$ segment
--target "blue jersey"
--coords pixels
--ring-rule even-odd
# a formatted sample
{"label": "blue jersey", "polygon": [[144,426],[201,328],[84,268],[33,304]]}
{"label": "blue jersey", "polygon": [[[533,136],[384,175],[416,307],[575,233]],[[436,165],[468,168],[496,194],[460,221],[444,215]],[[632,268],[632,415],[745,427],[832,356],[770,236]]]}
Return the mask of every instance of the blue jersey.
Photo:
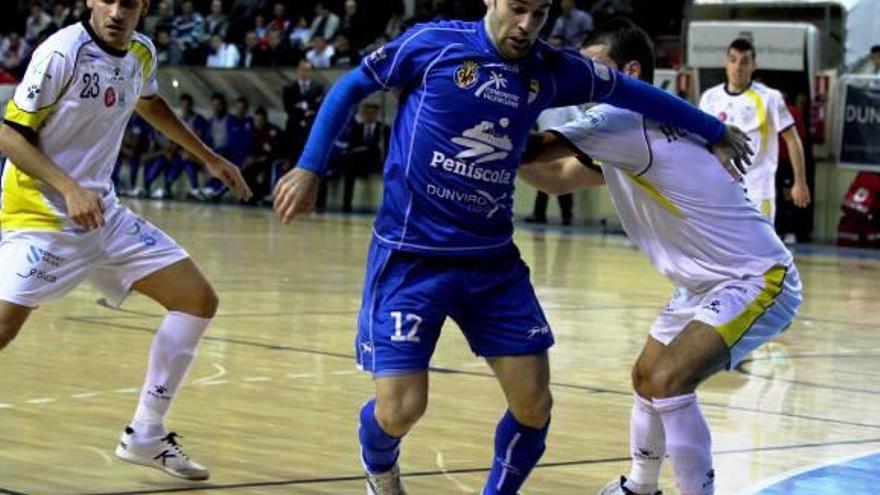
{"label": "blue jersey", "polygon": [[377,50],[361,64],[367,73],[385,89],[400,87],[403,91],[386,161],[384,199],[376,221],[375,234],[380,242],[395,249],[430,253],[469,254],[502,249],[512,241],[514,181],[527,138],[539,114],[546,108],[594,100],[613,92],[617,75],[604,67],[595,67],[578,55],[558,51],[539,41],[529,57],[513,61],[501,58],[481,22],[473,22],[444,22],[415,26],[403,36]]}
{"label": "blue jersey", "polygon": [[[511,60],[501,57],[481,22],[450,21],[416,25],[400,37],[365,57],[359,69],[369,81],[363,91],[400,89],[400,103],[384,169],[384,197],[375,224],[375,237],[385,246],[394,250],[447,255],[481,255],[508,248],[512,240],[514,179],[529,134],[540,113],[547,108],[602,100],[642,112],[680,110],[692,125],[671,119],[715,142],[724,128],[719,122],[688,105],[646,85],[586,59],[575,52],[557,50],[540,40],[527,57]],[[313,135],[300,163],[305,168],[320,172],[327,152],[319,150]],[[317,125],[322,135],[331,133],[323,114],[335,111],[322,109]],[[326,98],[334,105],[333,93]]]}

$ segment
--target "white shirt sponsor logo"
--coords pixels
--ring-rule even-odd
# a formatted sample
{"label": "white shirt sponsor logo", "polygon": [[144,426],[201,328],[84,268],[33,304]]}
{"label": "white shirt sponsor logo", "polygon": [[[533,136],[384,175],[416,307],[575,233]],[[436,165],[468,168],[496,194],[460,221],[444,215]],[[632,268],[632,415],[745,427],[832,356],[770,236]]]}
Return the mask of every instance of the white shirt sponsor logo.
{"label": "white shirt sponsor logo", "polygon": [[491,218],[500,210],[507,208],[507,206],[501,202],[508,198],[507,192],[496,197],[485,191],[479,190],[472,192],[465,192],[451,189],[443,186],[432,184],[428,184],[426,188],[427,194],[444,200],[461,204],[465,206],[470,212],[485,214],[487,219]]}
{"label": "white shirt sponsor logo", "polygon": [[495,103],[514,108],[519,108],[521,96],[504,90],[508,85],[508,81],[502,73],[493,70],[488,80],[479,86],[475,92],[475,96],[482,98]]}
{"label": "white shirt sponsor logo", "polygon": [[[452,142],[465,148],[453,157],[448,157],[444,152],[434,151],[429,165],[450,173],[485,183],[510,185],[513,181],[514,176],[513,171],[477,166],[484,163],[506,159],[512,151],[513,145],[509,136],[497,132],[495,124],[488,121],[484,121],[474,127],[464,131],[460,137],[453,138]],[[504,118],[499,123],[502,128],[508,128],[509,120]]]}

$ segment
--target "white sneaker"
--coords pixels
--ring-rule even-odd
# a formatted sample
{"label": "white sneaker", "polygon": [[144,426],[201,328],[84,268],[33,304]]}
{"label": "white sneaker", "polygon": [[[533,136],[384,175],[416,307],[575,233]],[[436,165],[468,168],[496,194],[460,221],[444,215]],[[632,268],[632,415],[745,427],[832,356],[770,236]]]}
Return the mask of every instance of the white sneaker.
{"label": "white sneaker", "polygon": [[[626,480],[626,476],[621,476],[619,480],[610,481],[595,494],[598,495],[642,495],[631,490],[625,486]],[[663,492],[657,491],[649,495],[663,495]]]}
{"label": "white sneaker", "polygon": [[134,430],[130,427],[126,427],[124,432],[115,451],[116,456],[124,461],[144,466],[153,467],[173,476],[184,479],[194,481],[208,480],[210,472],[203,466],[191,460],[183,451],[176,439],[178,435],[173,432],[144,444],[134,443]]}
{"label": "white sneaker", "polygon": [[[613,480],[603,487],[596,495],[641,495],[626,488],[625,484],[627,480],[625,476],[621,476],[619,480]],[[650,495],[662,495],[662,491],[657,491]]]}
{"label": "white sneaker", "polygon": [[159,200],[164,199],[167,195],[167,194],[165,189],[160,187],[152,192],[150,195],[150,198]]}
{"label": "white sneaker", "polygon": [[145,195],[145,192],[143,188],[137,187],[138,188],[133,188],[128,191],[128,196],[136,198],[141,197]]}
{"label": "white sneaker", "polygon": [[400,478],[400,473],[399,466],[395,464],[391,470],[383,473],[371,473],[369,470],[365,470],[366,478],[366,495],[409,495]]}

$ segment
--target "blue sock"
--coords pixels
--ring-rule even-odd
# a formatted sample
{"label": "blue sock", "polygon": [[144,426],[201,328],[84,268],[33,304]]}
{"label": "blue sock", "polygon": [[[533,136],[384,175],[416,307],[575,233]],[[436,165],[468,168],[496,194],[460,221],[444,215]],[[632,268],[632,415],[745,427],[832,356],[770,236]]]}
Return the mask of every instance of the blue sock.
{"label": "blue sock", "polygon": [[391,470],[396,463],[399,455],[401,439],[390,436],[382,429],[375,417],[375,398],[363,405],[360,415],[359,437],[362,448],[362,455],[365,466],[371,473],[381,473]]}
{"label": "blue sock", "polygon": [[521,425],[508,410],[496,428],[495,447],[495,458],[482,495],[515,495],[541,457],[545,449],[545,442],[550,422],[540,430]]}

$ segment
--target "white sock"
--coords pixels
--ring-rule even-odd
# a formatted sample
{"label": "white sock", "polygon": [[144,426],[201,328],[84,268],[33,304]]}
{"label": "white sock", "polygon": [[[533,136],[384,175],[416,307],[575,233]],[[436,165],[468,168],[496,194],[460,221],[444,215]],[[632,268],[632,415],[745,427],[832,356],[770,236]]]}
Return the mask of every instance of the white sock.
{"label": "white sock", "polygon": [[173,400],[195,357],[197,346],[211,320],[197,317],[178,312],[169,312],[157,330],[151,347],[146,378],[132,424],[137,438],[145,440],[165,435],[164,421]]}
{"label": "white sock", "polygon": [[659,414],[655,409],[651,401],[635,394],[631,413],[630,432],[630,452],[632,460],[631,470],[626,483],[626,488],[636,493],[652,495],[658,491],[659,479],[662,464],[666,451],[666,437],[663,422]]}
{"label": "white sock", "polygon": [[662,399],[653,399],[654,408],[661,416],[667,439],[667,451],[673,466],[677,484],[682,495],[714,495],[714,473],[712,465],[711,444],[711,433],[694,394],[675,397]]}

